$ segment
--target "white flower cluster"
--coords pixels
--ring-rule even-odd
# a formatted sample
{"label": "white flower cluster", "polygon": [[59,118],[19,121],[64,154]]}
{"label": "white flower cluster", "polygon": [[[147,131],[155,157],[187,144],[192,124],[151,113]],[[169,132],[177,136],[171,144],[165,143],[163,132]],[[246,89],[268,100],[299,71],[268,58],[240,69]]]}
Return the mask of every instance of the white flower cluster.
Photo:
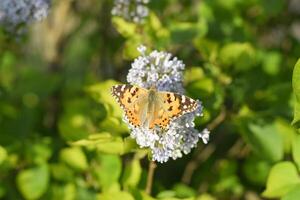
{"label": "white flower cluster", "polygon": [[149,12],[147,5],[149,2],[149,0],[115,0],[114,2],[114,6],[111,12],[112,14],[113,15],[122,17],[127,20],[129,21],[133,21],[135,23],[140,23],[142,22],[144,18],[148,16]]}
{"label": "white flower cluster", "polygon": [[0,0],[0,25],[4,25],[8,28],[12,28],[24,23],[29,23],[35,21],[39,21],[46,17],[48,14],[50,0]]}
{"label": "white flower cluster", "polygon": [[[142,128],[136,128],[130,125],[125,116],[123,120],[129,124],[131,131],[131,137],[135,138],[138,144],[142,147],[149,147],[152,152],[152,160],[159,162],[166,162],[170,158],[175,159],[180,157],[184,154],[188,154],[196,145],[200,137],[206,145],[209,139],[209,131],[206,129],[199,133],[197,129],[194,128],[195,125],[193,121],[196,116],[202,115],[202,110],[203,108],[200,101],[198,101],[198,107],[196,111],[184,115],[179,118],[172,121],[166,130],[163,130],[159,128],[154,129]],[[175,56],[173,59],[170,53],[155,51],[152,52],[148,55],[146,55],[146,48],[141,45],[138,49],[142,55],[137,58],[132,64],[132,68],[130,69],[127,77],[127,81],[132,84],[145,88],[149,88],[155,86],[158,91],[168,91],[183,94],[184,90],[182,82],[183,80],[183,71],[185,67],[182,61],[177,59]]]}

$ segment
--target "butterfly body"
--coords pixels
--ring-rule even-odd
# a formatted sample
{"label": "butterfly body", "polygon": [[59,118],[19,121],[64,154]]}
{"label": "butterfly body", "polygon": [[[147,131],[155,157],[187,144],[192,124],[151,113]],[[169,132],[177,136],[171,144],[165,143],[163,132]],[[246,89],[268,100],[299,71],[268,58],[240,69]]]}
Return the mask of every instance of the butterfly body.
{"label": "butterfly body", "polygon": [[163,129],[167,128],[171,121],[181,116],[186,113],[195,111],[198,105],[195,100],[180,94],[169,92],[164,92],[158,91],[154,88],[150,88],[149,90],[131,85],[117,85],[112,87],[112,93],[120,105],[122,107],[129,122],[131,124],[135,127],[142,127],[152,129],[158,126]]}

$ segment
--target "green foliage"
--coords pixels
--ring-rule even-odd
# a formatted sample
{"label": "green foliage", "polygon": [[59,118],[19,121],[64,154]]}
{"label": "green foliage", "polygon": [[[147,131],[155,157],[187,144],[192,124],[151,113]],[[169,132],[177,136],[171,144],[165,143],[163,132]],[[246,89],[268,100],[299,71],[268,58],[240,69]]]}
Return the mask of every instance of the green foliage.
{"label": "green foliage", "polygon": [[129,194],[131,193],[125,192],[116,192],[112,193],[108,193],[100,194],[98,197],[98,199],[109,200],[121,199],[126,200],[134,200],[133,196],[131,195]]}
{"label": "green foliage", "polygon": [[299,170],[300,168],[300,135],[297,135],[294,140],[292,144],[292,152],[293,158],[298,167]]}
{"label": "green foliage", "polygon": [[121,172],[121,163],[120,158],[114,155],[100,155],[98,159],[99,164],[99,168],[95,169],[95,174],[97,178],[99,183],[102,187],[104,191],[108,190],[115,190],[116,186],[117,188],[119,187],[118,182]]}
{"label": "green foliage", "polygon": [[124,187],[137,187],[138,184],[140,180],[141,176],[142,170],[139,159],[133,159],[125,168],[123,177],[122,178],[122,182]]}
{"label": "green foliage", "polygon": [[275,124],[263,126],[258,126],[254,124],[249,124],[249,128],[252,133],[254,146],[257,147],[257,153],[259,153],[267,159],[271,161],[278,161],[282,159],[283,155],[283,142],[280,136],[280,135],[274,125],[276,125]]}
{"label": "green foliage", "polygon": [[28,169],[23,170],[18,174],[17,178],[17,182],[18,188],[24,197],[24,198],[29,199],[37,199],[41,197],[46,191],[49,183],[49,170],[47,166],[48,165],[43,164],[42,165]]}
{"label": "green foliage", "polygon": [[263,194],[264,197],[273,198],[280,197],[286,194],[292,190],[295,186],[300,183],[300,178],[298,174],[297,170],[293,163],[289,162],[285,161],[287,162],[281,162],[273,166],[270,172],[270,174],[267,183],[267,187]]}
{"label": "green foliage", "polygon": [[[0,199],[17,199],[74,200],[79,199],[120,200],[195,200],[279,198],[285,200],[300,199],[300,82],[299,35],[297,31],[299,16],[296,6],[289,1],[279,0],[270,2],[266,0],[214,0],[192,1],[170,0],[150,1],[149,14],[144,23],[136,24],[111,15],[112,0],[94,1],[54,1],[46,21],[30,25],[23,35],[15,35],[0,28]],[[197,149],[180,159],[156,166],[151,195],[145,192],[150,154],[148,149],[140,148],[129,134],[129,129],[122,119],[123,112],[110,93],[111,86],[121,83],[125,83],[130,64],[139,54],[136,48],[141,44],[148,46],[147,52],[154,50],[166,51],[184,61],[186,68],[184,72],[184,85],[188,96],[202,101],[204,108],[203,117],[196,118],[195,123],[200,132],[206,125],[211,129],[211,139],[206,146],[199,142]]]}
{"label": "green foliage", "polygon": [[72,147],[74,148],[66,148],[61,150],[60,153],[60,160],[72,168],[79,171],[83,171],[87,169],[88,165],[87,160],[85,155],[81,149],[76,147]]}
{"label": "green foliage", "polygon": [[300,126],[298,124],[300,120],[300,59],[299,59],[296,64],[294,69],[292,83],[293,81],[293,85],[294,93],[296,97],[294,112],[294,117],[293,124],[294,124],[299,128]]}

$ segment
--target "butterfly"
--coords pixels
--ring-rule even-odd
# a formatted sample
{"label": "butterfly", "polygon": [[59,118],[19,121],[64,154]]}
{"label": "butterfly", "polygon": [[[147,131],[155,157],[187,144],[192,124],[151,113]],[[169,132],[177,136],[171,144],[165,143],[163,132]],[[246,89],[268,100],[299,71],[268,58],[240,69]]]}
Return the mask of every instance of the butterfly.
{"label": "butterfly", "polygon": [[170,123],[170,122],[186,113],[192,112],[196,110],[198,105],[196,101],[186,96],[171,92],[157,91],[154,87],[147,89],[131,85],[122,84],[113,86],[111,90],[112,94],[116,99],[119,104],[124,111],[127,118],[130,124],[136,128],[141,127],[152,129],[158,126],[163,129],[166,129]]}

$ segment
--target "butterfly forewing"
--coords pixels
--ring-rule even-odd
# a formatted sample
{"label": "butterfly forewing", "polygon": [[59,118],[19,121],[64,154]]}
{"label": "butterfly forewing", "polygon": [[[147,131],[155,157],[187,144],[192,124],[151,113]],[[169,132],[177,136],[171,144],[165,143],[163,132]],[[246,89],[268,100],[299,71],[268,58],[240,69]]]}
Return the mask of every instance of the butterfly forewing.
{"label": "butterfly forewing", "polygon": [[123,84],[125,85],[117,85],[112,87],[112,93],[115,98],[125,112],[125,114],[130,124],[131,124],[136,127],[141,126],[143,119],[141,118],[145,115],[143,113],[145,109],[144,106],[147,99],[148,93],[148,91],[142,88],[137,87],[132,85],[127,85]]}

